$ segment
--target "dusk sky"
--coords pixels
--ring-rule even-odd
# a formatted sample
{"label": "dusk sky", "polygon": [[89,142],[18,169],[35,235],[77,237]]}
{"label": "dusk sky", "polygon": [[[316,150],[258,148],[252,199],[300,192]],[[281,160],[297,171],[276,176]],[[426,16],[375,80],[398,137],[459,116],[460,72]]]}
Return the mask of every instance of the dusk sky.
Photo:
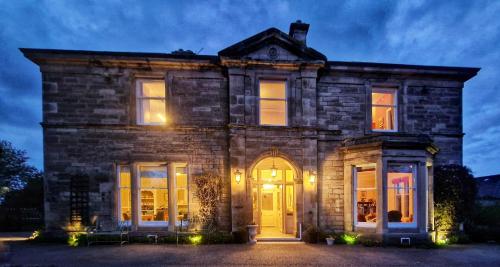
{"label": "dusk sky", "polygon": [[0,138],[12,142],[16,147],[27,151],[32,164],[39,168],[43,167],[41,119],[41,76],[37,66],[22,56],[18,47],[88,50],[154,52],[168,53],[180,48],[213,55],[224,48],[270,27],[275,27],[287,33],[289,24],[298,19],[311,24],[308,36],[308,45],[325,54],[329,60],[476,67],[482,68],[478,75],[464,85],[464,164],[470,167],[476,176],[500,174],[500,1],[292,1],[183,1],[177,3],[173,1],[28,1],[0,0]]}

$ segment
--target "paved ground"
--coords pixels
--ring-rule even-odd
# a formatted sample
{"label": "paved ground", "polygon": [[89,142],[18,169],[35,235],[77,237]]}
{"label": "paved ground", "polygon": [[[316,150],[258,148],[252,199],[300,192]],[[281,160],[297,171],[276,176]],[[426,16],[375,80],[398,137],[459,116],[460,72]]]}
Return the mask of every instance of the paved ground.
{"label": "paved ground", "polygon": [[17,266],[21,265],[38,266],[147,266],[174,265],[310,265],[393,266],[395,265],[430,266],[500,266],[500,245],[456,245],[441,249],[391,248],[338,245],[329,248],[325,245],[291,244],[258,244],[253,246],[247,245],[211,245],[197,246],[153,245],[135,244],[122,246],[106,245],[74,248],[63,245],[29,244],[19,241],[8,241],[10,255],[7,261],[0,262],[0,266]]}

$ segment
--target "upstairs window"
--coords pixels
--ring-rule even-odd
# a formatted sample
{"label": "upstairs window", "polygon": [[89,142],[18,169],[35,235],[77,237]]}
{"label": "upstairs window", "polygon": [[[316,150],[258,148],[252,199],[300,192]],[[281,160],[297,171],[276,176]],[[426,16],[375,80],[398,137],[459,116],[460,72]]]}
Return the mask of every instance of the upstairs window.
{"label": "upstairs window", "polygon": [[263,81],[261,80],[259,84],[259,103],[260,125],[285,126],[287,125],[287,106],[286,89],[286,85],[285,81],[268,81],[270,80]]}
{"label": "upstairs window", "polygon": [[137,82],[137,118],[138,124],[143,125],[164,125],[166,122],[166,113],[165,90],[165,84],[164,80],[141,80]]}
{"label": "upstairs window", "polygon": [[396,90],[390,89],[372,89],[372,114],[371,129],[375,131],[397,131],[397,99]]}

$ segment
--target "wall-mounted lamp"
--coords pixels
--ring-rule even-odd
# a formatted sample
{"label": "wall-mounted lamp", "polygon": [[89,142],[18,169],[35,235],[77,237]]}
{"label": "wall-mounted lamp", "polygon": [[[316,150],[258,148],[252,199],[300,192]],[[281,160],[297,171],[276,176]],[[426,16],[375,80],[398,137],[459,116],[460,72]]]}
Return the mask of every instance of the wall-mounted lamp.
{"label": "wall-mounted lamp", "polygon": [[241,180],[241,172],[237,169],[235,173],[235,180],[237,184],[239,184]]}
{"label": "wall-mounted lamp", "polygon": [[316,175],[314,171],[311,171],[309,175],[309,181],[312,186],[315,182],[316,180]]}

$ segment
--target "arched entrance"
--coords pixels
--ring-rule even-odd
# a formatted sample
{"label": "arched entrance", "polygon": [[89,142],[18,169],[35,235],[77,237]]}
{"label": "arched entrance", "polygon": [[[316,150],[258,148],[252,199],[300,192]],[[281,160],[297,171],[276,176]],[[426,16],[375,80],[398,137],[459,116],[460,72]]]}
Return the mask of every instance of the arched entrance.
{"label": "arched entrance", "polygon": [[297,172],[290,162],[283,158],[270,156],[262,159],[256,163],[251,172],[253,221],[259,225],[259,237],[274,237],[278,238],[295,237],[297,220],[297,189],[295,183]]}

